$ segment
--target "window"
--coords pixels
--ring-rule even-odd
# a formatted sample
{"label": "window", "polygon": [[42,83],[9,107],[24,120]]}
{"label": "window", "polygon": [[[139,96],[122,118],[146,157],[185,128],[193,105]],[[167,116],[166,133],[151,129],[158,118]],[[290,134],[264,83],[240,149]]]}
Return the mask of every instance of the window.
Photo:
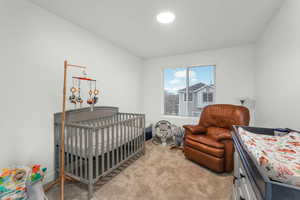
{"label": "window", "polygon": [[215,66],[195,66],[197,67],[174,68],[169,68],[164,70],[164,114],[168,115],[185,116],[199,116],[204,106],[214,103],[215,99]]}
{"label": "window", "polygon": [[213,102],[213,93],[211,92],[204,92],[203,95],[203,102],[207,103],[207,102],[211,103],[209,102]]}
{"label": "window", "polygon": [[189,92],[188,99],[189,100],[187,100],[186,95],[187,97],[186,93],[187,94],[185,91],[184,96],[184,101],[188,101],[192,101],[193,99],[193,93]]}

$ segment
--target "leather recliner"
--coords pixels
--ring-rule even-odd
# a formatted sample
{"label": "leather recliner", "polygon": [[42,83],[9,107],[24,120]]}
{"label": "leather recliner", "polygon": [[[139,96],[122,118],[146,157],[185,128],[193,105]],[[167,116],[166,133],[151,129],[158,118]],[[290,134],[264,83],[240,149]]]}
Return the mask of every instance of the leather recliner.
{"label": "leather recliner", "polygon": [[187,158],[196,162],[201,165],[219,173],[226,172],[231,172],[233,169],[233,158],[234,148],[231,133],[232,125],[239,125],[248,126],[250,118],[249,111],[246,107],[233,105],[220,104],[206,106],[203,110],[198,125],[184,125],[185,132],[184,141],[184,153]]}

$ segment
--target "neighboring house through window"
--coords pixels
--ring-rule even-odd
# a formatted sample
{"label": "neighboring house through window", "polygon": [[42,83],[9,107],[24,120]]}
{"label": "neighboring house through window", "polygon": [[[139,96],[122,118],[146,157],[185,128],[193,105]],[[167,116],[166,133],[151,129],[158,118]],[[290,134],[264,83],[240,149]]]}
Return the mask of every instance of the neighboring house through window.
{"label": "neighboring house through window", "polygon": [[209,65],[211,66],[197,66],[181,68],[169,68],[164,70],[164,114],[168,115],[187,116],[199,116],[203,108],[204,107],[215,102],[215,66]]}

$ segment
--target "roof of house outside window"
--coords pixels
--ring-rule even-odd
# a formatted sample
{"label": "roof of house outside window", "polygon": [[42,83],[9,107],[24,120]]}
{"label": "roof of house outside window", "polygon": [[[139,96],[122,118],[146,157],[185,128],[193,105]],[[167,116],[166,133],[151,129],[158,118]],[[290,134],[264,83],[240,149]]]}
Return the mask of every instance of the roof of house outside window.
{"label": "roof of house outside window", "polygon": [[[201,82],[190,86],[189,87],[189,91],[193,91],[193,92],[198,90],[202,88],[209,87],[216,87],[213,85],[208,85],[204,83]],[[186,90],[186,88],[184,88],[177,91],[180,93],[185,92]]]}

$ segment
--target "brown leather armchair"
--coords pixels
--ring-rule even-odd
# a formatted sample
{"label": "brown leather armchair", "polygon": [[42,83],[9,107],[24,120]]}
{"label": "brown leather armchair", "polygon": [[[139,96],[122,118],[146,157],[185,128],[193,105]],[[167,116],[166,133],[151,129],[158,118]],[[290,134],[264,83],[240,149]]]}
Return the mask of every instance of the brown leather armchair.
{"label": "brown leather armchair", "polygon": [[208,105],[203,110],[198,125],[184,125],[185,132],[184,143],[184,153],[187,158],[196,162],[216,172],[231,172],[233,168],[233,158],[234,148],[231,133],[232,125],[241,125],[248,126],[250,121],[249,111],[246,107],[224,104]]}

